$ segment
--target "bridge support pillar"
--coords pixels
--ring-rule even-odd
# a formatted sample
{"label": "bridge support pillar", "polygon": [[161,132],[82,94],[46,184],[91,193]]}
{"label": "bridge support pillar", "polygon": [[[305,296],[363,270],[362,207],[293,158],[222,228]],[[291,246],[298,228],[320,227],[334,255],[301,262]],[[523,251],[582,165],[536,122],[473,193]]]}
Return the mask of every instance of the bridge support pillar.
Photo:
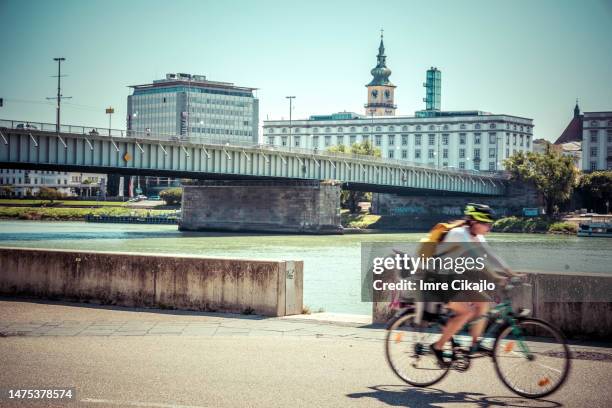
{"label": "bridge support pillar", "polygon": [[221,231],[238,231],[325,234],[342,234],[342,228],[340,218],[340,184],[335,182],[303,181],[253,181],[234,180],[230,181],[206,181],[193,185],[183,186],[182,215],[179,229],[186,231],[216,230]]}

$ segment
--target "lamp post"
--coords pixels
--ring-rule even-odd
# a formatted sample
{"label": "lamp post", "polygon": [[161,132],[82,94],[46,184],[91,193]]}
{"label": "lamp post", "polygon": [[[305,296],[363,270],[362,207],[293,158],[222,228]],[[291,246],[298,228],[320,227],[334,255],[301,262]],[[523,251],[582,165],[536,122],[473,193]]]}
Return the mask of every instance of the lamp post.
{"label": "lamp post", "polygon": [[112,115],[114,112],[114,107],[113,109],[110,105],[105,111],[109,116],[109,136],[111,136],[111,129],[112,119]]}
{"label": "lamp post", "polygon": [[291,148],[292,144],[291,136],[292,134],[292,102],[294,98],[295,100],[295,96],[286,96],[287,99],[289,99],[289,139],[288,137],[289,148]]}

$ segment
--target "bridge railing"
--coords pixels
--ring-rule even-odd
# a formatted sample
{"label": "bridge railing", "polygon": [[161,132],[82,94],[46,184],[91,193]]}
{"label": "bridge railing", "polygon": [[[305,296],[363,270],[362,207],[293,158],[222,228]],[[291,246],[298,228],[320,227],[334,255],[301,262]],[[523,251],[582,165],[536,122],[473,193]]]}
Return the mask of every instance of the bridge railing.
{"label": "bridge railing", "polygon": [[[417,168],[467,176],[476,176],[492,178],[506,178],[506,175],[500,172],[493,172],[469,170],[443,167],[397,159],[377,157],[352,153],[336,152],[326,150],[253,143],[252,139],[244,140],[237,139],[234,135],[195,136],[178,135],[171,133],[117,129],[97,128],[89,126],[71,125],[61,124],[60,133],[74,134],[86,136],[108,136],[114,138],[129,138],[141,140],[150,140],[158,142],[165,141],[216,146],[239,147],[255,149],[271,152],[293,154],[312,155],[320,159],[332,159],[343,160],[356,159],[381,165],[392,165]],[[37,122],[18,120],[6,120],[0,119],[0,128],[12,129],[23,131],[33,131],[56,132],[56,123]]]}

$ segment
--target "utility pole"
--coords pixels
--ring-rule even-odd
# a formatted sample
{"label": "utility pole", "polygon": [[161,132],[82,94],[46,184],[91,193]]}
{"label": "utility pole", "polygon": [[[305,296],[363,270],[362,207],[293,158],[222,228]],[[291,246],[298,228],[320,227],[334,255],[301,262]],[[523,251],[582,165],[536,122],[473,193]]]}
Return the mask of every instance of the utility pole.
{"label": "utility pole", "polygon": [[112,115],[114,112],[114,108],[110,106],[109,107],[105,109],[106,114],[110,115],[109,116],[109,136],[111,136],[111,131],[112,125],[111,127],[112,122],[111,121]]}
{"label": "utility pole", "polygon": [[286,96],[287,99],[289,99],[289,123],[290,121],[289,128],[289,148],[293,147],[292,146],[292,142],[291,138],[292,132],[292,100],[296,97],[294,96]]}
{"label": "utility pole", "polygon": [[69,99],[72,97],[63,97],[61,94],[61,62],[67,59],[63,57],[57,57],[52,59],[58,63],[57,87],[57,94],[56,98],[50,97],[46,99],[57,99],[56,112],[56,132],[59,136],[60,130],[60,124],[61,102],[62,99]]}

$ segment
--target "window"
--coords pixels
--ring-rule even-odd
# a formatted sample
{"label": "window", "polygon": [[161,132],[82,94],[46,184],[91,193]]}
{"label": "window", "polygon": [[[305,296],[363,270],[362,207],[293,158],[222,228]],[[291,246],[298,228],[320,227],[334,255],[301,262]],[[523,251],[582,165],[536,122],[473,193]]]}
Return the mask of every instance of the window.
{"label": "window", "polygon": [[300,137],[298,136],[297,135],[294,139],[294,145],[295,147],[299,147],[300,145]]}
{"label": "window", "polygon": [[444,145],[448,145],[449,141],[449,134],[443,134],[442,137],[442,144]]}
{"label": "window", "polygon": [[476,158],[480,158],[480,154],[481,152],[479,148],[478,149],[474,149],[473,156],[476,160]]}
{"label": "window", "polygon": [[509,141],[509,137],[510,137],[509,133],[506,133],[506,144],[507,144],[511,143]]}
{"label": "window", "polygon": [[325,129],[325,133],[330,133],[331,132],[331,128],[330,127],[326,127]]}
{"label": "window", "polygon": [[340,145],[344,144],[344,137],[343,135],[339,135],[338,137],[337,135],[337,144]]}
{"label": "window", "polygon": [[443,130],[448,130],[449,128],[449,127],[446,123],[443,127]]}
{"label": "window", "polygon": [[496,148],[489,148],[489,158],[495,158],[496,156]]}
{"label": "window", "polygon": [[591,143],[597,143],[598,141],[598,134],[597,130],[591,130],[590,133],[590,139]]}
{"label": "window", "polygon": [[407,130],[408,132],[408,126],[404,125],[403,127],[402,125],[402,131],[406,132]]}
{"label": "window", "polygon": [[287,146],[287,137],[283,136],[281,139],[281,145],[283,146]]}
{"label": "window", "polygon": [[593,120],[593,121],[590,122],[590,126],[593,127],[597,127],[598,125],[598,121]]}
{"label": "window", "polygon": [[388,157],[390,158],[394,158],[394,151],[392,150],[391,149],[388,153]]}
{"label": "window", "polygon": [[395,144],[395,139],[394,135],[388,135],[388,144],[391,146]]}
{"label": "window", "polygon": [[408,144],[408,135],[402,135],[401,137],[402,141],[403,142],[401,142],[403,146],[409,145]]}
{"label": "window", "polygon": [[421,144],[421,134],[416,134],[415,137],[415,144],[416,146],[420,146]]}
{"label": "window", "polygon": [[448,149],[443,149],[443,158],[446,159],[448,158]]}
{"label": "window", "polygon": [[274,143],[274,139],[276,139],[272,136],[268,137],[268,144],[273,145]]}
{"label": "window", "polygon": [[282,133],[286,133],[287,131],[287,129],[286,128],[282,128]]}
{"label": "window", "polygon": [[356,135],[350,135],[350,145],[354,145],[352,144],[356,143]]}
{"label": "window", "polygon": [[461,161],[463,162],[459,162],[459,168],[461,169],[465,169],[465,162]]}
{"label": "window", "polygon": [[434,126],[435,125],[429,125],[428,130],[433,131],[435,129]]}
{"label": "window", "polygon": [[401,156],[403,159],[407,159],[408,155],[408,154],[407,150],[403,150],[402,149]]}
{"label": "window", "polygon": [[375,131],[379,132],[380,131],[382,130],[380,126],[376,126]]}
{"label": "window", "polygon": [[496,144],[497,138],[497,137],[496,133],[489,133],[489,144]]}
{"label": "window", "polygon": [[480,124],[476,124],[475,127],[475,129],[480,129],[481,127],[481,125]]}
{"label": "window", "polygon": [[607,141],[608,143],[612,143],[612,130],[607,130]]}
{"label": "window", "polygon": [[595,161],[591,161],[590,164],[590,170],[595,171],[593,170],[597,170],[597,163]]}
{"label": "window", "polygon": [[474,170],[480,170],[480,162],[478,161],[474,161],[474,166],[473,164]]}
{"label": "window", "polygon": [[466,149],[463,148],[459,149],[459,158],[465,158],[465,150]]}
{"label": "window", "polygon": [[495,162],[489,162],[489,166],[488,167],[489,171],[494,171],[495,169]]}
{"label": "window", "polygon": [[331,136],[327,135],[326,137],[325,135],[325,142],[324,142],[326,147],[331,145]]}
{"label": "window", "polygon": [[443,167],[448,167],[448,162],[443,162]]}
{"label": "window", "polygon": [[364,127],[361,129],[365,132],[369,131],[369,129],[366,125],[366,127]]}
{"label": "window", "polygon": [[356,130],[356,128],[354,127],[350,127],[350,132],[355,132]]}
{"label": "window", "polygon": [[490,129],[495,129],[496,128],[496,124],[495,123],[491,123],[490,125]]}
{"label": "window", "polygon": [[295,128],[294,131],[294,133],[300,133],[300,128]]}
{"label": "window", "polygon": [[509,148],[506,148],[505,156],[507,159],[510,155],[510,151]]}
{"label": "window", "polygon": [[338,133],[342,133],[343,132],[343,128],[342,127],[338,127],[337,130]]}
{"label": "window", "polygon": [[461,130],[465,130],[466,129],[466,125],[465,124],[461,124],[460,127]]}
{"label": "window", "polygon": [[382,136],[380,135],[376,135],[375,138],[375,142],[376,146],[381,146],[382,142]]}
{"label": "window", "polygon": [[421,130],[421,126],[419,125],[417,125],[416,128],[417,131],[420,131]]}
{"label": "window", "polygon": [[598,152],[598,148],[596,147],[591,147],[591,149],[590,156],[593,157],[597,157]]}
{"label": "window", "polygon": [[529,148],[530,146],[530,137],[528,134],[526,137],[526,147]]}
{"label": "window", "polygon": [[474,133],[474,144],[479,145],[481,142],[481,134],[479,133]]}
{"label": "window", "polygon": [[435,144],[435,134],[429,134],[428,137],[428,144],[431,146]]}
{"label": "window", "polygon": [[524,136],[522,133],[520,136],[520,145],[521,147],[524,146]]}
{"label": "window", "polygon": [[515,134],[513,134],[513,145],[516,146],[517,142],[517,135]]}
{"label": "window", "polygon": [[315,127],[314,129],[313,127],[313,133],[318,133],[319,131],[319,129]]}
{"label": "window", "polygon": [[429,159],[433,159],[435,155],[434,156],[434,151],[433,149],[429,149],[428,152],[428,157]]}
{"label": "window", "polygon": [[273,132],[274,134],[274,128],[269,128],[268,131],[268,133],[272,134]]}
{"label": "window", "polygon": [[459,136],[459,144],[461,145],[465,145],[466,143],[466,133],[460,133]]}
{"label": "window", "polygon": [[422,150],[418,149],[416,150],[415,151],[415,159],[420,159],[421,157],[421,151]]}
{"label": "window", "polygon": [[319,144],[319,137],[317,136],[313,136],[313,148],[318,148]]}
{"label": "window", "polygon": [[393,132],[394,130],[394,126],[389,126],[388,130],[389,132]]}

